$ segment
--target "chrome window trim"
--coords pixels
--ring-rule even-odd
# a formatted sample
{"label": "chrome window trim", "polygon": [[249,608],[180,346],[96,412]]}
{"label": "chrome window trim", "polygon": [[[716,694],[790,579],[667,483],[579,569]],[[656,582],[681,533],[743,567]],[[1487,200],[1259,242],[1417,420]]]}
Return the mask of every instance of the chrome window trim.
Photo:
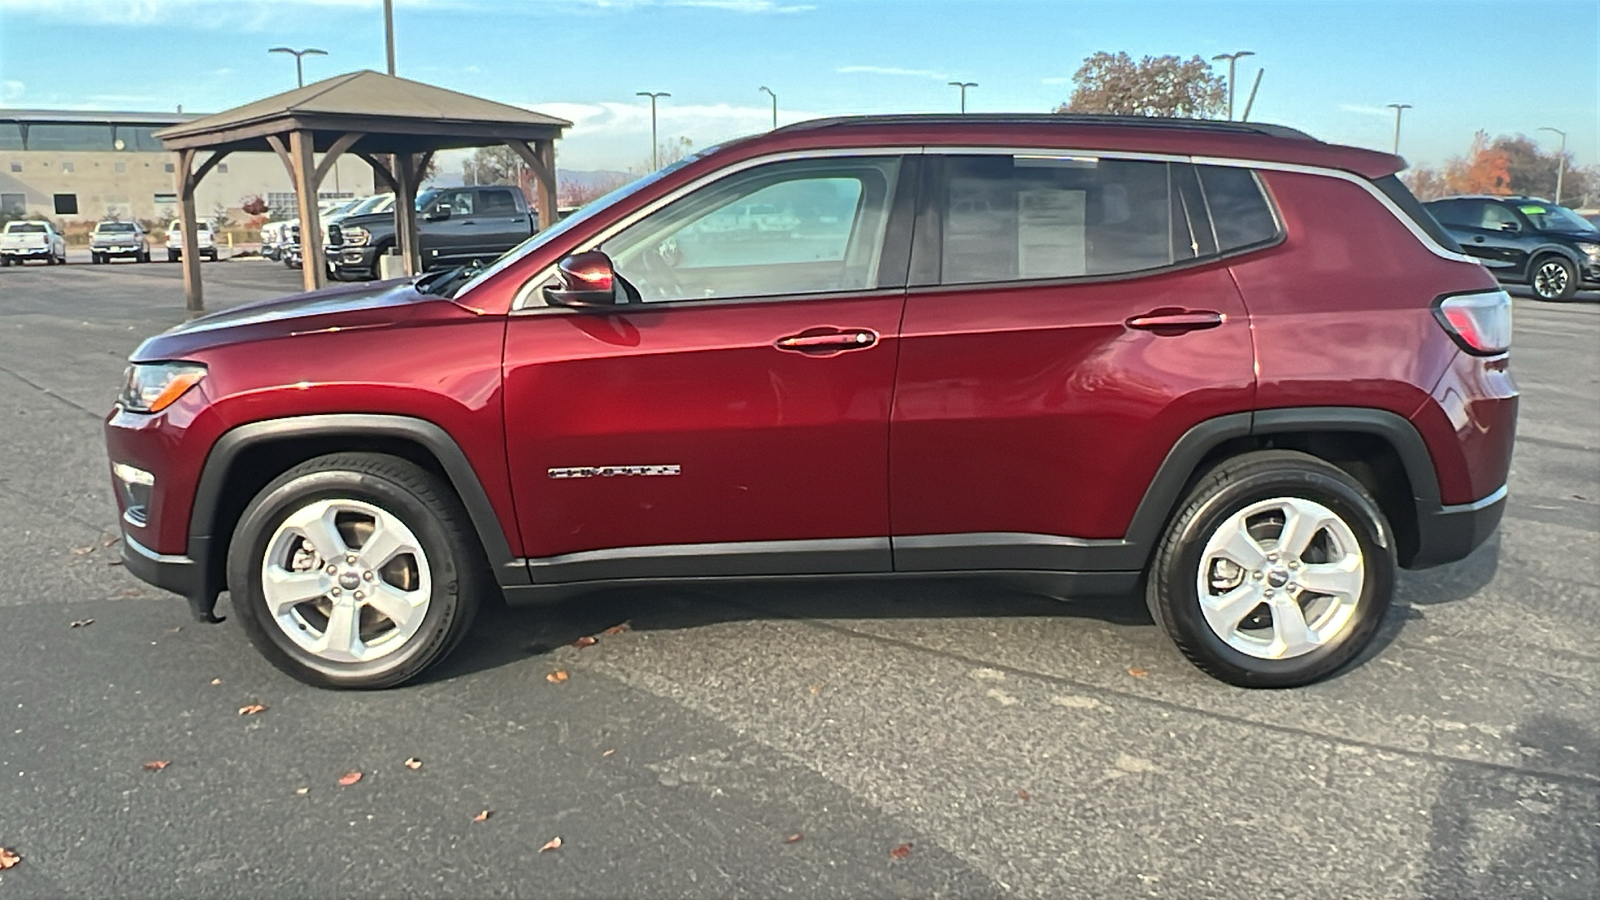
{"label": "chrome window trim", "polygon": [[[1253,159],[1109,150],[1087,150],[1062,147],[883,145],[860,146],[779,152],[751,158],[707,174],[675,190],[579,244],[572,253],[592,249],[645,216],[695,190],[760,165],[797,160],[866,155],[1005,155],[1027,157],[1073,157],[1179,163],[1253,169],[1335,178],[1361,187],[1399,222],[1428,251],[1445,260],[1481,265],[1477,258],[1453,252],[1438,244],[1370,181],[1353,173],[1328,167]],[[542,303],[530,306],[527,300],[556,272],[553,264],[526,281],[518,289],[511,308],[512,313],[545,308]],[[1275,202],[1268,201],[1282,235],[1285,229]]]}
{"label": "chrome window trim", "polygon": [[1385,195],[1370,181],[1358,175],[1341,170],[1300,164],[1212,157],[1192,157],[1191,161],[1197,165],[1207,165],[1237,167],[1330,177],[1358,185],[1376,200],[1430,252],[1439,257],[1447,260],[1481,265],[1480,260],[1465,254],[1455,253],[1441,246]]}
{"label": "chrome window trim", "polygon": [[[755,167],[771,163],[858,156],[917,156],[926,153],[926,148],[920,145],[901,146],[865,146],[782,152],[753,157],[706,174],[660,198],[581,242],[569,252],[576,253],[596,249],[607,240],[649,215],[692,192]],[[552,264],[519,286],[511,306],[511,313],[548,309],[544,302],[528,303],[539,288],[555,275],[556,265]],[[759,298],[735,298],[747,300]]]}

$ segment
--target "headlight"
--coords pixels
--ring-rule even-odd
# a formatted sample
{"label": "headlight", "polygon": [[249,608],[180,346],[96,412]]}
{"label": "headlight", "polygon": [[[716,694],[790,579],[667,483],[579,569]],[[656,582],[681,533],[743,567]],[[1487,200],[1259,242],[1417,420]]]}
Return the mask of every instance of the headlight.
{"label": "headlight", "polygon": [[1583,251],[1590,263],[1600,265],[1600,244],[1590,243],[1581,245]]}
{"label": "headlight", "polygon": [[370,232],[366,229],[358,226],[342,227],[342,241],[344,245],[355,246],[364,246],[368,244],[371,238]]}
{"label": "headlight", "polygon": [[143,364],[136,363],[128,366],[126,380],[118,402],[125,410],[140,413],[156,413],[169,406],[206,376],[206,367],[195,363],[173,362]]}

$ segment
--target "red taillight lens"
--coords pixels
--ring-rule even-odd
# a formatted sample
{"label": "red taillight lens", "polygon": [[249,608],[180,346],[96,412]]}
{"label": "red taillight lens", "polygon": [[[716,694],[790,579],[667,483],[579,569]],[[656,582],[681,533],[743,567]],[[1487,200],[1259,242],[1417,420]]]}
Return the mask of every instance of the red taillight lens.
{"label": "red taillight lens", "polygon": [[1510,347],[1512,336],[1512,305],[1510,296],[1504,291],[1489,291],[1446,297],[1438,302],[1434,311],[1439,323],[1463,350],[1476,355],[1494,355],[1506,352]]}

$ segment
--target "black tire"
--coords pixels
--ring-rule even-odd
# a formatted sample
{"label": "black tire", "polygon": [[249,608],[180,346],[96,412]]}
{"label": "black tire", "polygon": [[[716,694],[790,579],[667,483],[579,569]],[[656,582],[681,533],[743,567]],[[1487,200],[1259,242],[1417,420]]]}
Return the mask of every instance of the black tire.
{"label": "black tire", "polygon": [[[265,487],[252,501],[236,525],[229,548],[227,570],[233,608],[254,646],[276,667],[299,680],[322,688],[375,689],[397,686],[413,679],[455,649],[467,632],[483,594],[492,589],[488,568],[465,510],[451,488],[439,478],[407,460],[375,453],[338,453],[315,458],[292,468]],[[261,580],[272,535],[291,514],[309,504],[326,499],[354,500],[374,506],[399,519],[413,532],[425,555],[432,588],[427,609],[418,630],[388,655],[366,662],[335,662],[324,659],[297,645],[270,614]]]}
{"label": "black tire", "polygon": [[169,250],[167,252],[167,263],[175,263],[179,261],[179,253],[175,251]]}
{"label": "black tire", "polygon": [[1543,300],[1552,301],[1563,301],[1571,298],[1577,292],[1579,279],[1577,268],[1570,260],[1555,254],[1549,254],[1535,259],[1529,269],[1529,284],[1536,296]]}
{"label": "black tire", "polygon": [[[1315,457],[1295,451],[1275,450],[1247,453],[1216,465],[1197,482],[1167,527],[1152,560],[1146,584],[1146,598],[1151,614],[1183,655],[1204,672],[1238,687],[1280,688],[1304,685],[1328,676],[1351,662],[1370,643],[1390,605],[1396,573],[1395,538],[1377,503],[1365,487],[1338,468]],[[1270,660],[1231,647],[1208,623],[1201,606],[1199,573],[1207,541],[1230,517],[1256,503],[1278,498],[1309,500],[1336,514],[1356,537],[1364,572],[1358,599],[1343,626],[1323,644],[1301,655]],[[1268,572],[1264,584],[1287,571]],[[1260,609],[1245,622],[1259,622]],[[1240,578],[1255,578],[1241,571]],[[1270,628],[1270,608],[1265,618]]]}
{"label": "black tire", "polygon": [[105,263],[103,257],[99,254],[91,253],[91,263],[96,265]]}
{"label": "black tire", "polygon": [[149,251],[145,250],[138,256],[136,261],[142,263],[147,263],[151,262],[151,255]]}

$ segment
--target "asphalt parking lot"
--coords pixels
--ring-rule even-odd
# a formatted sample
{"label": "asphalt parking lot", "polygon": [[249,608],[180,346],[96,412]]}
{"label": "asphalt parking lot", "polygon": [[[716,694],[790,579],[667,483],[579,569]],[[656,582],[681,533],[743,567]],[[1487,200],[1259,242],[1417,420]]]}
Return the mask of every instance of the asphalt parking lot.
{"label": "asphalt parking lot", "polygon": [[[1247,693],[1205,678],[1166,645],[1138,601],[1068,604],[971,585],[752,586],[601,593],[548,608],[488,612],[457,656],[421,685],[377,694],[324,693],[293,682],[257,656],[235,624],[196,625],[181,600],[140,584],[117,565],[115,517],[99,430],[129,352],[142,337],[183,319],[178,265],[16,267],[0,273],[0,836],[23,861],[0,875],[5,900],[50,896],[1041,897],[1588,898],[1600,896],[1600,345],[1600,297],[1553,305],[1519,297],[1513,367],[1524,394],[1509,506],[1500,534],[1466,562],[1404,576],[1375,652],[1342,676],[1302,690]],[[294,290],[300,274],[262,260],[204,265],[213,308]]]}

